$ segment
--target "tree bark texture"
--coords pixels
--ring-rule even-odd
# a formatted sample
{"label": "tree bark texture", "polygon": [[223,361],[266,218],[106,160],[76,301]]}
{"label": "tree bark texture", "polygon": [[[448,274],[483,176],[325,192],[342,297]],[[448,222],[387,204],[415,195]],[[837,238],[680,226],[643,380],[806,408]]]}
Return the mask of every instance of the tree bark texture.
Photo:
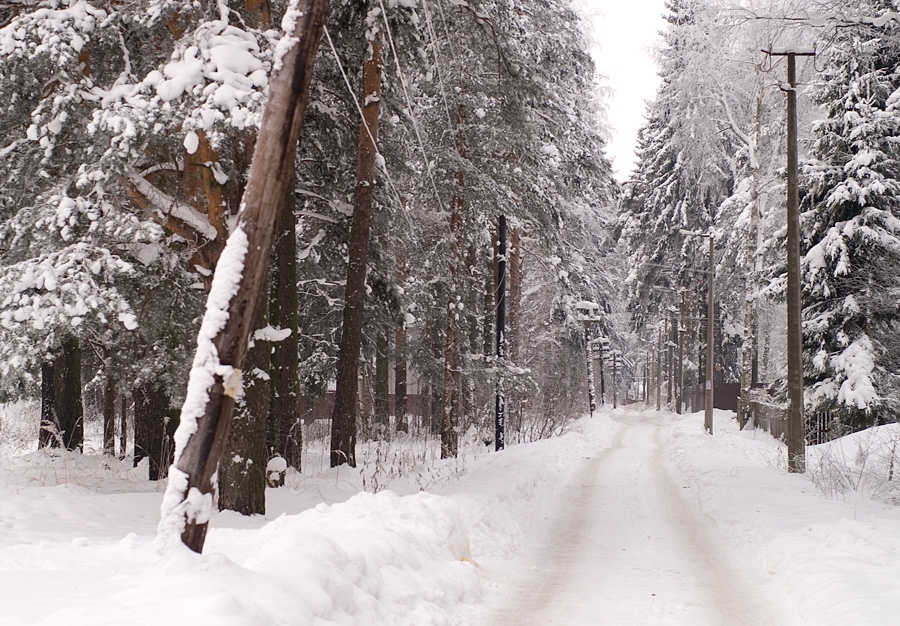
{"label": "tree bark texture", "polygon": [[483,355],[487,358],[493,357],[496,352],[494,329],[496,321],[496,293],[497,273],[495,265],[498,257],[497,239],[493,238],[493,249],[491,258],[488,260],[485,275],[485,282],[483,290],[483,331],[482,335],[483,343]]}
{"label": "tree bark texture", "polygon": [[275,259],[271,273],[271,283],[269,303],[269,324],[277,329],[290,330],[290,334],[285,338],[271,344],[271,402],[267,438],[267,445],[270,452],[282,456],[289,466],[299,470],[301,462],[302,434],[299,405],[300,392],[299,371],[297,270],[295,196],[292,188],[287,195],[287,203],[281,217],[280,234],[275,246]]}
{"label": "tree bark texture", "polygon": [[475,370],[474,365],[481,353],[479,330],[480,322],[478,313],[480,290],[475,288],[477,273],[477,249],[474,243],[470,242],[467,248],[464,274],[465,282],[465,306],[464,317],[467,334],[466,354],[465,361],[467,375],[463,376],[462,405],[462,413],[464,421],[463,429],[467,430],[471,426],[478,426],[479,421]]}
{"label": "tree bark texture", "polygon": [[455,458],[458,453],[458,437],[460,409],[460,386],[461,380],[459,324],[460,311],[458,307],[462,300],[456,301],[461,291],[460,276],[463,263],[461,253],[463,222],[463,202],[460,194],[463,182],[462,172],[456,174],[458,192],[453,201],[450,219],[450,286],[448,298],[445,338],[441,433],[441,458]]}
{"label": "tree bark texture", "polygon": [[217,151],[211,147],[209,140],[204,132],[199,131],[197,149],[192,153],[184,152],[184,167],[183,182],[186,201],[199,212],[206,215],[211,226],[215,229],[217,236],[212,240],[202,240],[190,263],[212,270],[220,256],[226,242],[228,212],[222,187],[215,178],[213,168],[219,167],[220,157]]}
{"label": "tree bark texture", "polygon": [[[244,515],[265,514],[266,467],[268,458],[266,442],[267,422],[271,398],[271,381],[268,374],[272,342],[255,339],[246,356],[241,390],[238,397],[218,476],[218,510],[233,510]],[[258,314],[257,327],[261,328],[267,325],[266,307],[261,306]]]}
{"label": "tree bark texture", "polygon": [[352,467],[356,466],[355,450],[356,438],[356,409],[358,402],[359,359],[365,298],[365,283],[371,220],[371,208],[374,179],[381,82],[381,35],[375,19],[373,28],[367,32],[368,53],[363,68],[363,92],[362,103],[363,119],[360,125],[353,218],[351,225],[340,350],[336,376],[335,404],[332,417],[330,466],[335,467],[345,463]]}
{"label": "tree bark texture", "polygon": [[510,229],[509,262],[508,328],[506,340],[508,348],[508,358],[513,363],[519,363],[521,337],[520,324],[520,317],[523,273],[521,246],[521,227],[517,225]]}
{"label": "tree bark texture", "polygon": [[124,459],[127,452],[127,399],[125,394],[120,395],[120,418],[119,441],[119,458]]}
{"label": "tree bark texture", "polygon": [[41,369],[42,376],[41,389],[41,428],[39,434],[39,447],[63,447],[69,450],[82,449],[84,434],[81,377],[81,353],[77,338],[71,336],[65,339],[52,362],[43,362]]}
{"label": "tree bark texture", "polygon": [[108,377],[104,388],[103,403],[103,451],[104,455],[115,456],[116,414],[116,381]]}
{"label": "tree bark texture", "polygon": [[165,470],[171,461],[167,452],[171,449],[171,445],[167,444],[167,422],[170,415],[169,398],[163,386],[154,382],[146,382],[136,388],[133,393],[134,405],[135,442],[134,463],[135,468],[146,457],[149,461],[149,480],[156,481],[166,476]]}
{"label": "tree bark texture", "polygon": [[[204,318],[186,400],[175,465],[180,474],[170,482],[164,501],[160,529],[163,539],[180,530],[181,541],[190,549],[201,553],[205,540],[213,483],[227,437],[234,406],[235,380],[240,381],[240,372],[259,303],[262,297],[274,235],[294,168],[295,154],[307,104],[309,83],[328,8],[327,0],[302,0],[286,21],[293,19],[292,37],[295,43],[283,55],[270,80],[269,98],[265,108],[236,230],[223,253],[234,255],[228,259],[244,268],[236,278],[232,267],[214,277],[211,294],[226,301],[211,300]],[[188,495],[194,492],[200,496],[188,503]]]}
{"label": "tree bark texture", "polygon": [[390,344],[386,331],[379,331],[377,335],[375,357],[374,404],[374,412],[375,424],[381,435],[388,429],[390,422],[389,389],[389,380]]}
{"label": "tree bark texture", "polygon": [[398,432],[409,433],[409,427],[407,401],[407,334],[404,322],[402,327],[395,332],[395,349],[394,353],[395,373],[395,411]]}
{"label": "tree bark texture", "polygon": [[44,360],[41,365],[41,418],[39,434],[39,448],[50,447],[61,447],[58,437],[59,425],[54,405],[54,367],[53,362]]}

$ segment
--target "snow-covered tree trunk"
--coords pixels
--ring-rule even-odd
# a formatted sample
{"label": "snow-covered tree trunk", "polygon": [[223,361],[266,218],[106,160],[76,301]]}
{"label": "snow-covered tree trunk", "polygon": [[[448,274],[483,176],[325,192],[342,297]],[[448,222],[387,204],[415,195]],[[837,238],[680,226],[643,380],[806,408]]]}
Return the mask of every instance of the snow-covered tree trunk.
{"label": "snow-covered tree trunk", "polygon": [[249,337],[263,291],[274,236],[293,169],[296,149],[304,118],[313,66],[328,7],[326,0],[306,0],[291,3],[283,22],[286,33],[276,51],[276,62],[241,209],[235,229],[228,241],[217,266],[198,338],[198,343],[176,439],[176,454],[162,508],[158,537],[164,546],[180,541],[195,552],[202,551],[213,504],[216,475],[231,419]]}
{"label": "snow-covered tree trunk", "polygon": [[366,44],[368,48],[363,69],[362,119],[359,133],[354,208],[350,234],[340,350],[336,376],[335,402],[332,419],[330,464],[333,468],[346,463],[355,468],[356,416],[360,352],[365,296],[366,265],[368,254],[371,220],[371,209],[377,148],[378,121],[380,108],[382,40],[376,8],[369,11],[371,29],[367,31]]}

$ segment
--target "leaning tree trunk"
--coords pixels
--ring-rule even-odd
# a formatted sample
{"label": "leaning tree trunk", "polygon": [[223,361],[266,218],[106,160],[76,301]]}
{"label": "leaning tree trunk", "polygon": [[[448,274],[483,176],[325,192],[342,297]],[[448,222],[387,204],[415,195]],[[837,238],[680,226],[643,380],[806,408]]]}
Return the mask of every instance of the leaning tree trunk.
{"label": "leaning tree trunk", "polygon": [[[271,382],[268,374],[272,344],[257,335],[247,354],[245,361],[246,374],[242,380],[242,389],[239,393],[223,457],[219,469],[218,483],[219,491],[218,504],[219,510],[234,510],[244,515],[265,514],[265,498],[267,455],[266,443],[267,417],[269,412],[271,395]],[[256,326],[261,329],[267,325],[267,310],[261,305]]]}
{"label": "leaning tree trunk", "polygon": [[298,314],[296,226],[296,217],[294,212],[295,196],[292,188],[287,196],[286,206],[282,213],[280,233],[275,246],[275,258],[271,274],[272,278],[269,296],[269,324],[280,331],[290,333],[272,344],[270,374],[272,379],[267,445],[271,453],[279,455],[293,468],[300,470],[302,435],[299,408],[300,389],[299,385]]}
{"label": "leaning tree trunk", "polygon": [[[335,467],[345,463],[355,468],[356,416],[360,351],[365,293],[365,280],[371,219],[371,208],[375,166],[381,82],[381,37],[378,19],[372,19],[372,28],[366,32],[368,52],[363,69],[362,121],[359,134],[354,210],[351,225],[339,360],[337,366],[335,400],[332,418],[330,466]],[[372,18],[374,9],[369,13]]]}
{"label": "leaning tree trunk", "polygon": [[178,447],[162,509],[159,531],[160,540],[164,545],[180,541],[195,552],[202,552],[212,506],[214,480],[227,436],[249,337],[263,291],[274,235],[293,169],[296,150],[308,99],[308,90],[315,58],[328,9],[327,0],[302,0],[284,22],[290,32],[284,41],[289,43],[270,80],[269,98],[264,111],[257,143],[238,222],[218,263],[201,328],[178,433]]}

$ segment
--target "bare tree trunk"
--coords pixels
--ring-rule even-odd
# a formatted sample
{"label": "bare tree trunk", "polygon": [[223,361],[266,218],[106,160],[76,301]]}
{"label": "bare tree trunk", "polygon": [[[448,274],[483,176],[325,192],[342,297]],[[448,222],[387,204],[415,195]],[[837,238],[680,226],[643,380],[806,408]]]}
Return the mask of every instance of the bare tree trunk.
{"label": "bare tree trunk", "polygon": [[[441,438],[441,458],[457,457],[458,451],[458,434],[460,407],[460,350],[458,334],[459,316],[460,310],[456,307],[460,281],[459,277],[462,261],[460,257],[460,250],[462,234],[462,199],[457,195],[454,199],[450,222],[450,284],[448,314],[445,335],[444,367],[442,405]],[[462,173],[457,173],[457,184],[461,192],[462,182]]]}
{"label": "bare tree trunk", "polygon": [[266,106],[237,226],[220,258],[198,340],[198,346],[181,420],[179,446],[163,505],[159,531],[163,542],[173,542],[173,535],[179,535],[183,544],[197,552],[202,552],[212,504],[213,477],[218,467],[227,436],[249,337],[263,291],[274,234],[293,168],[296,149],[303,122],[312,70],[328,7],[326,0],[302,0],[293,14],[292,44],[283,55],[270,80],[269,99]]}
{"label": "bare tree trunk", "polygon": [[297,271],[295,195],[292,188],[288,194],[280,225],[280,234],[275,245],[275,258],[271,273],[271,283],[269,302],[269,323],[276,329],[289,332],[288,336],[271,344],[271,400],[267,438],[267,445],[270,451],[283,457],[289,466],[299,470],[301,463],[302,435],[299,407],[300,390],[299,386],[298,317]]}
{"label": "bare tree trunk", "polygon": [[384,436],[390,423],[389,388],[389,379],[390,345],[387,333],[383,331],[378,331],[376,341],[374,395],[374,413],[375,423],[379,431],[379,438]]}
{"label": "bare tree trunk", "polygon": [[496,305],[495,298],[497,277],[496,274],[495,261],[498,255],[497,239],[493,238],[493,255],[487,262],[487,266],[485,274],[485,282],[483,290],[483,322],[482,326],[483,330],[483,353],[486,358],[494,357],[496,350],[493,331],[495,323]]}
{"label": "bare tree trunk", "polygon": [[367,32],[368,53],[363,68],[363,95],[362,100],[363,120],[360,126],[357,165],[357,182],[354,198],[354,208],[349,242],[347,275],[339,359],[337,366],[335,404],[332,417],[330,466],[335,467],[345,463],[355,468],[356,419],[355,412],[357,403],[359,359],[365,296],[365,281],[371,219],[371,210],[380,102],[381,74],[381,35],[378,25],[380,20],[374,19],[372,29]]}
{"label": "bare tree trunk", "polygon": [[166,424],[170,416],[169,398],[162,385],[155,382],[144,382],[133,391],[134,405],[135,443],[134,464],[135,468],[144,458],[148,458],[149,464],[148,477],[152,482],[165,477],[169,459],[166,451],[171,448],[164,443],[167,437]]}
{"label": "bare tree trunk", "polygon": [[103,406],[103,423],[104,427],[103,438],[103,454],[109,456],[115,456],[116,415],[116,409],[115,405],[116,395],[116,385],[115,380],[107,376],[106,384],[104,389]]}
{"label": "bare tree trunk", "polygon": [[54,363],[46,360],[41,363],[41,420],[39,434],[39,448],[50,447],[60,447],[60,441],[59,436],[60,428],[54,405],[55,394],[54,389]]}
{"label": "bare tree trunk", "polygon": [[370,383],[370,363],[368,358],[362,358],[359,362],[358,379],[358,406],[355,414],[359,416],[358,428],[361,428],[364,440],[368,441],[372,439],[372,425],[374,414],[374,405],[371,391],[372,387]]}
{"label": "bare tree trunk", "polygon": [[82,390],[81,379],[81,351],[78,340],[72,335],[63,340],[59,355],[55,360],[53,368],[54,382],[54,395],[53,406],[57,418],[63,445],[68,450],[82,450],[84,435]]}
{"label": "bare tree trunk", "polygon": [[479,321],[478,312],[480,289],[475,288],[477,272],[477,248],[471,241],[467,249],[464,274],[465,282],[465,308],[464,315],[467,338],[465,362],[462,386],[462,399],[463,431],[478,424],[478,418],[476,372],[476,363],[481,362],[479,358],[481,350],[479,343]]}
{"label": "bare tree trunk", "polygon": [[[272,343],[256,337],[246,356],[245,367],[247,374],[243,378],[223,456],[219,469],[218,484],[219,488],[218,503],[219,510],[234,510],[244,515],[265,514],[266,467],[268,458],[266,446],[267,419],[271,400],[271,381],[268,373]],[[261,305],[257,317],[257,328],[264,328],[267,324],[267,308]]]}
{"label": "bare tree trunk", "polygon": [[521,227],[517,225],[510,229],[508,317],[507,344],[509,348],[508,357],[512,363],[518,363],[519,359],[521,337],[520,322],[520,316],[523,274],[522,269],[521,234]]}
{"label": "bare tree trunk", "polygon": [[395,411],[397,427],[397,431],[407,433],[409,432],[407,400],[407,335],[404,323],[402,328],[397,330],[395,336]]}
{"label": "bare tree trunk", "polygon": [[120,397],[120,418],[119,441],[119,458],[124,460],[127,450],[127,396],[123,393]]}

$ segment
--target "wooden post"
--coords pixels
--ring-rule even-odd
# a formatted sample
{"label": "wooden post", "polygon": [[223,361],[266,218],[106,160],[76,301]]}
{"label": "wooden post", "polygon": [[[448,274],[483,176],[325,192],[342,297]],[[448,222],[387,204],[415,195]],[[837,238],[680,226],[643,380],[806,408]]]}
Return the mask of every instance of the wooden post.
{"label": "wooden post", "polygon": [[805,471],[805,426],[803,400],[802,330],[801,286],[800,281],[799,208],[796,81],[796,56],[814,56],[814,51],[797,49],[782,52],[764,51],[771,56],[787,56],[787,86],[784,90],[787,96],[787,284],[786,294],[787,304],[787,393],[788,397],[786,442],[788,450],[788,472],[801,473]]}
{"label": "wooden post", "polygon": [[803,400],[802,334],[799,235],[799,206],[795,54],[788,54],[787,125],[787,315],[787,388],[788,393],[787,426],[788,468],[790,472],[801,473],[805,471],[805,426]]}
{"label": "wooden post", "polygon": [[715,316],[714,293],[714,240],[711,230],[708,236],[709,242],[709,258],[707,304],[707,340],[706,363],[706,384],[704,426],[709,435],[713,435],[714,383],[714,320]]}
{"label": "wooden post", "polygon": [[159,533],[162,544],[172,543],[173,535],[194,552],[202,552],[213,502],[214,478],[219,464],[241,380],[241,371],[258,305],[263,294],[274,235],[294,167],[295,154],[307,104],[309,83],[328,8],[327,0],[300,0],[288,13],[284,22],[293,22],[290,35],[293,44],[276,63],[245,192],[237,223],[217,266],[198,339],[198,344],[176,440],[176,454],[162,508]]}

